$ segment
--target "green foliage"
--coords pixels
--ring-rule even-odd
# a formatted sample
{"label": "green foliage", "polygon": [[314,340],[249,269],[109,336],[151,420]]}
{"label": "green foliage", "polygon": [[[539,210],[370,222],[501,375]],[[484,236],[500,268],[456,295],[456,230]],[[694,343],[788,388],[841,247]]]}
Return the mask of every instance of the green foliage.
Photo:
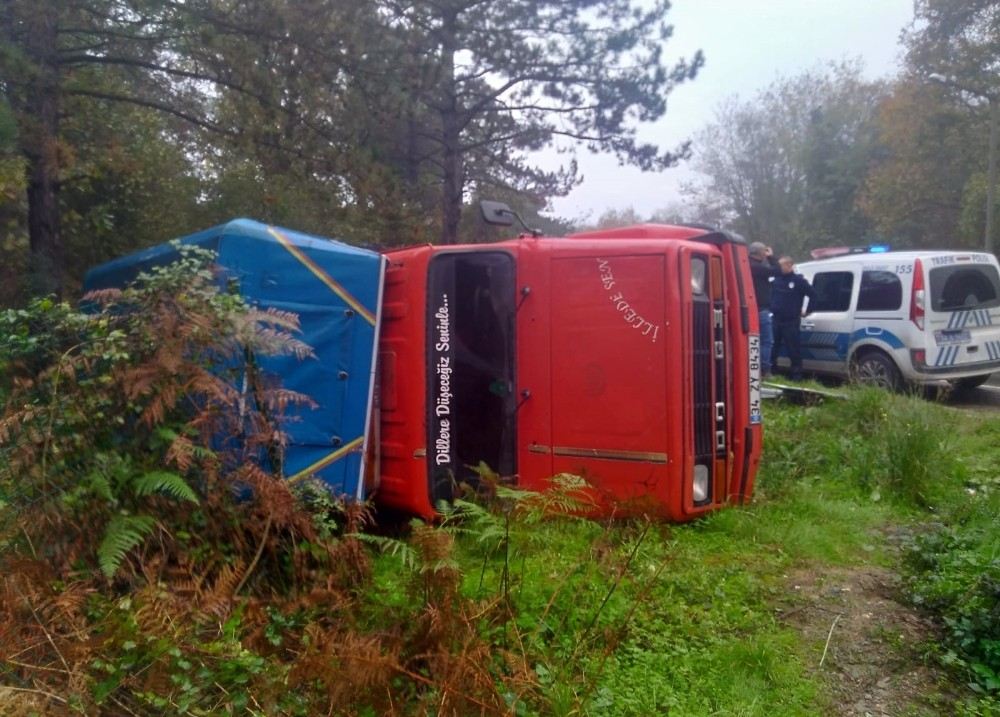
{"label": "green foliage", "polygon": [[902,248],[957,248],[981,245],[985,183],[975,177],[985,171],[985,142],[988,132],[984,119],[939,83],[920,81],[911,77],[897,82],[879,108],[877,119],[879,152],[873,159],[858,203],[878,231]]}
{"label": "green foliage", "polygon": [[[294,493],[237,454],[218,455],[210,439],[221,425],[255,436],[224,385],[194,382],[171,403],[161,393],[172,382],[207,380],[200,368],[243,347],[300,352],[293,339],[254,334],[260,318],[231,296],[219,296],[204,265],[189,255],[182,267],[152,273],[111,308],[84,315],[52,300],[0,316],[6,335],[3,421],[19,421],[0,441],[0,512],[8,523],[0,536],[0,662],[4,683],[42,689],[87,714],[407,714],[796,715],[832,712],[828,688],[814,670],[825,645],[806,640],[775,608],[788,606],[791,571],[894,561],[882,540],[884,526],[933,518],[945,524],[914,543],[906,592],[942,620],[948,640],[940,656],[986,693],[995,678],[997,554],[995,461],[1000,423],[957,421],[948,407],[874,390],[845,389],[849,399],[808,407],[768,404],[764,453],[754,505],[722,510],[690,525],[668,526],[641,520],[589,521],[589,485],[578,476],[556,475],[549,491],[534,493],[506,485],[485,465],[477,466],[478,489],[443,507],[442,524],[369,527],[365,506],[341,503],[306,481]],[[988,714],[995,696],[964,702],[965,714]],[[166,328],[177,318],[187,342],[180,352]],[[241,503],[232,499],[232,487],[250,485],[253,494]],[[240,375],[221,372],[215,377],[236,386]]]}
{"label": "green foliage", "polygon": [[[11,506],[3,518],[17,525],[29,542],[35,534],[52,547],[52,559],[75,559],[77,542],[101,544],[96,556],[101,570],[111,576],[150,531],[156,514],[169,515],[182,503],[199,506],[224,461],[237,466],[254,454],[264,435],[275,435],[255,413],[238,416],[239,382],[247,352],[308,355],[308,349],[287,332],[296,328],[294,317],[248,309],[238,297],[217,291],[210,266],[211,254],[193,247],[178,247],[178,262],[140,276],[135,285],[123,291],[107,291],[92,297],[92,311],[86,313],[47,298],[34,300],[27,308],[0,312],[0,398],[4,399],[0,420],[0,486]],[[212,435],[244,435],[236,450],[244,455],[219,456],[211,447]],[[46,521],[57,514],[67,532],[55,536],[45,533]],[[225,363],[227,370],[210,370]],[[306,400],[289,394],[293,402]]]}
{"label": "green foliage", "polygon": [[[574,160],[554,169],[531,162],[530,153],[562,140],[564,153],[576,146],[608,153],[646,170],[667,167],[688,151],[685,145],[669,151],[639,138],[639,126],[664,116],[669,91],[694,77],[703,60],[700,53],[672,63],[664,59],[663,46],[671,33],[665,0],[645,6],[632,0],[607,0],[599,8],[542,0],[507,0],[494,4],[486,22],[479,2],[379,2],[252,3],[235,23],[228,9],[206,0],[184,3],[149,3],[125,0],[112,13],[91,0],[70,6],[55,0],[7,0],[0,42],[0,75],[9,79],[0,91],[0,239],[10,261],[0,268],[0,303],[11,304],[30,294],[78,290],[83,269],[124,252],[243,213],[369,244],[396,245],[438,238],[456,241],[469,192],[494,193],[536,216],[550,196],[567,191],[579,181]],[[466,224],[462,234],[475,239],[484,227]],[[38,191],[27,192],[26,174]]]}
{"label": "green foliage", "polygon": [[[875,389],[848,389],[848,400],[804,409],[771,407],[767,416],[767,450],[759,478],[758,500],[782,512],[783,519],[764,531],[783,552],[798,545],[817,560],[842,562],[873,548],[873,540],[857,529],[860,518],[869,523],[926,520],[933,514],[933,524],[915,529],[917,537],[904,544],[905,587],[901,593],[940,622],[944,639],[931,653],[983,695],[955,705],[958,714],[995,715],[1000,637],[1000,547],[995,526],[1000,507],[996,478],[1000,424],[992,414],[958,416],[952,409],[914,397],[892,395]],[[730,525],[737,514],[731,512],[712,519]]]}
{"label": "green foliage", "polygon": [[1000,67],[1000,29],[997,25],[997,8],[987,0],[918,0],[914,6],[915,21],[913,26],[903,37],[906,46],[908,65],[921,74],[937,73],[957,89],[982,97],[996,92],[1000,87],[997,72]]}
{"label": "green foliage", "polygon": [[914,603],[940,616],[948,641],[942,656],[944,662],[961,669],[973,685],[982,690],[1000,695],[1000,538],[996,530],[996,519],[1000,512],[1000,502],[995,496],[985,500],[958,525],[940,527],[916,538],[907,553],[908,589]]}
{"label": "green foliage", "polygon": [[382,40],[391,66],[381,67],[395,93],[386,95],[392,102],[379,108],[389,131],[377,136],[376,148],[389,155],[406,183],[409,200],[427,208],[441,203],[441,240],[446,243],[457,241],[464,189],[490,187],[531,200],[567,192],[578,180],[575,162],[551,170],[532,166],[525,153],[547,147],[560,138],[568,138],[590,150],[613,153],[619,160],[648,170],[669,166],[686,153],[686,146],[670,152],[638,139],[638,123],[656,120],[666,112],[666,97],[677,84],[693,78],[704,60],[699,52],[670,66],[663,60],[663,44],[671,32],[665,20],[670,3],[658,1],[646,7],[628,0],[609,0],[597,8],[542,0],[506,0],[492,4],[489,21],[485,23],[478,1],[464,0],[446,5],[420,1],[404,6],[389,1],[381,4],[384,19],[371,33]]}
{"label": "green foliage", "polygon": [[947,409],[914,396],[897,396],[875,388],[848,390],[846,401],[834,401],[828,406],[816,406],[778,413],[767,427],[770,457],[763,468],[760,480],[763,493],[768,496],[783,496],[794,490],[797,484],[818,485],[847,495],[862,496],[872,501],[887,500],[906,506],[925,509],[933,508],[941,494],[937,486],[952,486],[964,477],[965,469],[955,458],[951,438],[954,419]]}
{"label": "green foliage", "polygon": [[883,431],[886,463],[884,481],[888,489],[908,502],[926,508],[933,508],[934,483],[944,475],[955,475],[959,468],[953,459],[948,439],[951,421],[940,412],[925,409],[918,399],[905,404],[903,410],[895,412]]}
{"label": "green foliage", "polygon": [[708,179],[690,190],[691,200],[725,215],[736,230],[750,238],[774,245],[782,253],[803,253],[809,248],[839,243],[858,244],[871,231],[869,222],[856,205],[875,147],[875,110],[886,88],[881,83],[865,81],[860,63],[845,62],[780,78],[749,99],[730,98],[717,109],[716,118],[697,136],[696,166]]}
{"label": "green foliage", "polygon": [[132,486],[137,496],[147,496],[157,493],[163,493],[177,499],[197,504],[199,500],[194,491],[181,476],[176,473],[165,471],[152,471],[134,479]]}
{"label": "green foliage", "polygon": [[[354,536],[362,542],[372,546],[384,555],[388,555],[398,560],[404,569],[409,570],[417,568],[419,557],[417,550],[407,541],[402,539],[366,533],[359,533]],[[418,524],[411,523],[411,528],[419,528]]]}
{"label": "green foliage", "polygon": [[106,527],[104,536],[97,549],[97,556],[99,565],[103,573],[110,578],[118,571],[127,554],[143,542],[148,535],[153,532],[155,525],[153,518],[146,516],[119,515],[112,518]]}

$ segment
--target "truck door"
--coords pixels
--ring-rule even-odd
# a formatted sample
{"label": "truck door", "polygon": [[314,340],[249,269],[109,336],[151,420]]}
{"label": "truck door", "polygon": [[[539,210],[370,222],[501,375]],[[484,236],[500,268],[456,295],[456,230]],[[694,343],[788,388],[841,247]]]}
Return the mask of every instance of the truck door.
{"label": "truck door", "polygon": [[681,362],[683,348],[667,336],[665,293],[666,261],[663,255],[633,255],[579,256],[552,260],[551,342],[552,380],[552,451],[554,471],[584,474],[603,498],[626,501],[652,495],[660,499],[666,494],[667,454],[666,447],[668,396],[665,374],[668,362]]}

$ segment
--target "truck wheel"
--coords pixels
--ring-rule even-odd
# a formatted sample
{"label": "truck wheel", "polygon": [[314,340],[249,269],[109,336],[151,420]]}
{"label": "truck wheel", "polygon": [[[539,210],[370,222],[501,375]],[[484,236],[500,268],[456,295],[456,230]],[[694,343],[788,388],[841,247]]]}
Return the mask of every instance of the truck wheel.
{"label": "truck wheel", "polygon": [[869,350],[854,359],[851,373],[853,381],[864,386],[873,386],[893,391],[899,390],[901,383],[900,372],[891,358],[880,351],[874,350]]}
{"label": "truck wheel", "polygon": [[992,374],[984,374],[981,375],[966,377],[958,379],[953,382],[956,389],[963,390],[968,390],[976,388],[980,386],[988,380]]}

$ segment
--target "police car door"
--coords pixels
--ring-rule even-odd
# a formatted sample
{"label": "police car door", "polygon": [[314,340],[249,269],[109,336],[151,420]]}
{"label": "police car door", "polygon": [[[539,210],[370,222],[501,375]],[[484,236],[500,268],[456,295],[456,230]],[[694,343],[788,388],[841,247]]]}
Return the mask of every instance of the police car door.
{"label": "police car door", "polygon": [[[905,333],[908,329],[908,307],[904,307],[904,295],[908,297],[912,275],[913,261],[900,263],[868,264],[863,265],[857,300],[851,345],[855,345],[859,342],[878,347],[891,355],[894,350],[904,348]],[[893,357],[897,365],[901,364],[901,357]]]}
{"label": "police car door", "polygon": [[810,312],[801,322],[801,336],[803,367],[806,371],[843,376],[847,375],[847,354],[853,323],[851,311],[857,286],[856,268],[841,265],[828,268],[816,267],[811,269],[812,275],[804,273],[816,293],[816,300],[809,300],[807,306]]}

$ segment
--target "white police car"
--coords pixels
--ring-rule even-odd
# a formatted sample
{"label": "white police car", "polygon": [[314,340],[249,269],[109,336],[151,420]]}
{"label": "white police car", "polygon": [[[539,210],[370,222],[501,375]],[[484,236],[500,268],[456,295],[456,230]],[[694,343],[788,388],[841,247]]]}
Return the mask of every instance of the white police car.
{"label": "white police car", "polygon": [[803,367],[810,372],[854,378],[860,382],[896,389],[907,383],[923,384],[946,381],[962,387],[979,386],[1000,368],[1000,271],[996,257],[986,253],[951,251],[887,251],[887,247],[878,246],[861,249],[817,250],[812,255],[830,257],[797,265],[797,270],[809,280],[817,294],[801,324]]}

